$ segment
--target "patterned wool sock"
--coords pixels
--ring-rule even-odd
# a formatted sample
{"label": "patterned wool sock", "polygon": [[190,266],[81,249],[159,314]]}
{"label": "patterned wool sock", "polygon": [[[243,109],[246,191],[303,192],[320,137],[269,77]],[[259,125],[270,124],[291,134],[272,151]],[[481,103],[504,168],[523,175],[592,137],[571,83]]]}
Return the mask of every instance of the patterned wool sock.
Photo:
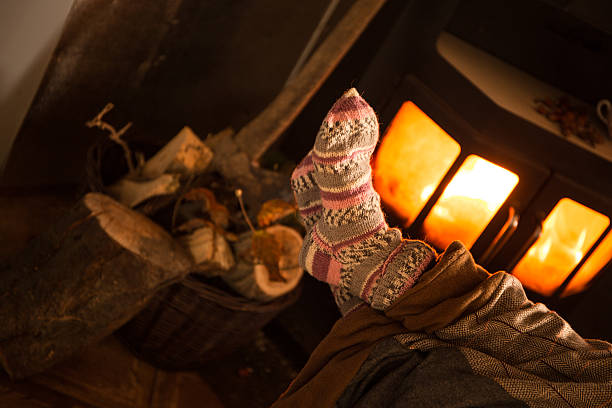
{"label": "patterned wool sock", "polygon": [[[355,89],[350,89],[336,102],[326,117],[317,135],[313,152],[297,168],[292,181],[294,192],[298,183],[293,180],[309,178],[308,189],[297,189],[296,196],[302,215],[312,227],[308,230],[300,256],[300,264],[316,278],[336,287],[335,296],[338,304],[356,306],[355,296],[379,310],[387,308],[406,288],[411,287],[422,273],[435,259],[435,251],[424,242],[412,240],[402,240],[401,231],[387,227],[380,205],[380,198],[373,188],[369,161],[378,140],[378,123],[374,111],[359,95]],[[318,185],[320,200],[314,199]],[[316,216],[310,218],[310,209]]]}
{"label": "patterned wool sock", "polygon": [[310,151],[302,160],[294,170],[291,176],[291,185],[297,204],[300,217],[307,231],[309,231],[316,222],[320,218],[322,211],[321,199],[319,190],[314,179],[314,164],[312,158],[312,151]]}
{"label": "patterned wool sock", "polygon": [[[312,150],[302,160],[291,174],[291,185],[298,207],[298,212],[307,232],[307,239],[312,239],[310,231],[316,222],[320,219],[323,209],[321,202],[320,191],[314,179],[314,164],[312,158]],[[329,282],[335,300],[342,314],[345,315],[363,302],[360,298],[353,296],[346,292],[346,288],[338,286],[338,282],[332,281],[336,283]],[[323,271],[325,275],[317,274],[318,279],[326,281],[327,271]],[[307,247],[313,246],[311,242],[304,246]]]}

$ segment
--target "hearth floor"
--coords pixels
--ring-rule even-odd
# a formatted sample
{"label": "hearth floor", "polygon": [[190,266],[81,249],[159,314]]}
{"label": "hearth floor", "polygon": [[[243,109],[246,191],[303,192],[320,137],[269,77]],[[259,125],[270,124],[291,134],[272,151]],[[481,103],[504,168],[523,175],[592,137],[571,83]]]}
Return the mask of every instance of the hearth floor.
{"label": "hearth floor", "polygon": [[198,371],[178,371],[172,372],[158,369],[132,355],[119,340],[112,336],[89,348],[79,355],[54,367],[45,373],[31,377],[23,381],[11,382],[5,374],[0,375],[0,406],[15,408],[65,407],[80,408],[199,408],[268,407],[284,390],[298,372],[279,349],[263,332],[259,332],[253,341],[230,355],[210,362]]}

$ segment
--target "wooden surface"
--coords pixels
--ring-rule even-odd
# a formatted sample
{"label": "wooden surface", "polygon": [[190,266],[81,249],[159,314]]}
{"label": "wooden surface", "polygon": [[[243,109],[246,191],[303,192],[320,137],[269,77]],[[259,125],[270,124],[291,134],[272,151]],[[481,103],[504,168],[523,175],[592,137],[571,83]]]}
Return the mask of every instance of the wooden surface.
{"label": "wooden surface", "polygon": [[184,277],[192,262],[181,246],[162,229],[147,218],[119,204],[110,198],[101,194],[92,193],[86,195],[70,212],[45,233],[32,240],[24,251],[5,261],[0,267],[0,360],[5,371],[13,378],[21,378],[41,371],[77,352],[83,347],[111,333],[137,313],[158,289]]}
{"label": "wooden surface", "polygon": [[223,408],[222,404],[208,385],[198,374],[191,372],[167,372],[155,368],[133,356],[115,337],[109,337],[99,344],[89,347],[82,353],[42,374],[34,376],[25,381],[12,382],[5,376],[0,376],[0,406],[8,408],[145,408]]}
{"label": "wooden surface", "polygon": [[253,340],[231,354],[219,359],[208,362],[199,370],[199,374],[214,390],[223,404],[227,408],[267,408],[284,392],[301,367],[294,364],[287,356],[287,350],[282,349],[278,343],[262,332],[258,332]]}
{"label": "wooden surface", "polygon": [[63,186],[54,188],[42,189],[0,189],[0,212],[2,219],[0,223],[0,261],[5,258],[25,248],[27,242],[47,229],[52,222],[64,214],[78,199],[74,193],[74,186]]}

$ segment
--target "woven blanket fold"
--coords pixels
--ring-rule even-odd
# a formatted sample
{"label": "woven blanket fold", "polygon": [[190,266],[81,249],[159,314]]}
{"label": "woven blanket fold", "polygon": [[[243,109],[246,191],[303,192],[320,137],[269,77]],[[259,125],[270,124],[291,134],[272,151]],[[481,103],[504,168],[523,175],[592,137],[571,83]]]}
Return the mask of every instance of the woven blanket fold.
{"label": "woven blanket fold", "polygon": [[[453,242],[439,258],[435,266],[423,274],[417,284],[408,290],[385,312],[378,312],[365,305],[358,308],[337,322],[330,332],[313,353],[303,369],[273,407],[333,407],[356,375],[376,345],[388,337],[405,338],[402,342],[415,349],[429,350],[436,347],[456,347],[469,357],[471,362],[484,359],[484,367],[489,363],[504,367],[504,381],[498,381],[510,394],[532,406],[539,406],[523,399],[521,393],[512,391],[520,380],[521,388],[529,381],[547,386],[546,380],[530,373],[538,373],[537,364],[567,366],[566,358],[574,359],[573,364],[590,359],[589,364],[595,361],[601,373],[591,376],[580,374],[588,384],[581,388],[573,379],[565,393],[573,393],[577,396],[599,384],[599,401],[607,399],[607,391],[612,385],[612,348],[608,343],[583,340],[559,317],[541,305],[535,305],[527,300],[518,280],[504,272],[489,273],[475,263],[468,250],[460,242]],[[500,337],[510,335],[502,330],[490,332],[481,329],[489,326],[490,321],[498,320],[507,309],[503,319],[517,334],[513,339],[533,340],[529,354],[537,356],[524,364],[513,363],[504,356],[508,351],[507,347],[491,347],[488,340],[493,340],[498,332]],[[488,372],[483,369],[481,375],[492,377],[496,375],[493,369]],[[547,360],[555,346],[562,350]],[[538,330],[537,339],[530,334],[530,330]],[[405,333],[422,333],[411,337]],[[610,373],[606,374],[606,367],[610,367]]]}

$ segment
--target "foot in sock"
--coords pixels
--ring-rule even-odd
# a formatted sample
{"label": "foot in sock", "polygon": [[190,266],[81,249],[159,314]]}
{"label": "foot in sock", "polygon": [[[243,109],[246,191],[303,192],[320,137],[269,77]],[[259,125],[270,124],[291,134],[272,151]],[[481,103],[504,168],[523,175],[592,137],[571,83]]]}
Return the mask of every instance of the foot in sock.
{"label": "foot in sock", "polygon": [[[311,229],[320,218],[323,210],[321,203],[320,191],[314,179],[314,166],[311,150],[298,165],[293,172],[291,178],[291,185],[298,207],[299,214],[307,232],[307,240],[312,239],[310,232]],[[338,279],[327,279],[330,269],[326,267],[322,270],[311,269],[307,271],[320,280],[327,281],[330,285],[335,300],[342,314],[345,315],[363,302],[360,298],[350,295],[347,291],[345,287],[338,286],[339,274],[337,276]],[[312,246],[312,242],[305,244],[304,248],[308,248]],[[302,256],[307,253],[303,250]]]}
{"label": "foot in sock", "polygon": [[314,164],[312,158],[312,151],[306,155],[294,170],[291,176],[291,185],[298,207],[300,218],[308,232],[320,217],[322,210],[320,193],[318,188],[314,179]]}
{"label": "foot in sock", "polygon": [[292,178],[292,184],[304,223],[307,227],[307,234],[300,258],[301,265],[316,278],[337,287],[335,293],[337,303],[355,305],[354,297],[358,297],[378,310],[384,310],[409,287],[413,285],[421,274],[435,259],[435,251],[422,241],[403,240],[399,230],[389,228],[380,207],[380,199],[372,185],[370,159],[378,140],[378,123],[374,111],[359,95],[355,89],[350,89],[337,101],[327,115],[317,135],[313,150],[296,169]]}

